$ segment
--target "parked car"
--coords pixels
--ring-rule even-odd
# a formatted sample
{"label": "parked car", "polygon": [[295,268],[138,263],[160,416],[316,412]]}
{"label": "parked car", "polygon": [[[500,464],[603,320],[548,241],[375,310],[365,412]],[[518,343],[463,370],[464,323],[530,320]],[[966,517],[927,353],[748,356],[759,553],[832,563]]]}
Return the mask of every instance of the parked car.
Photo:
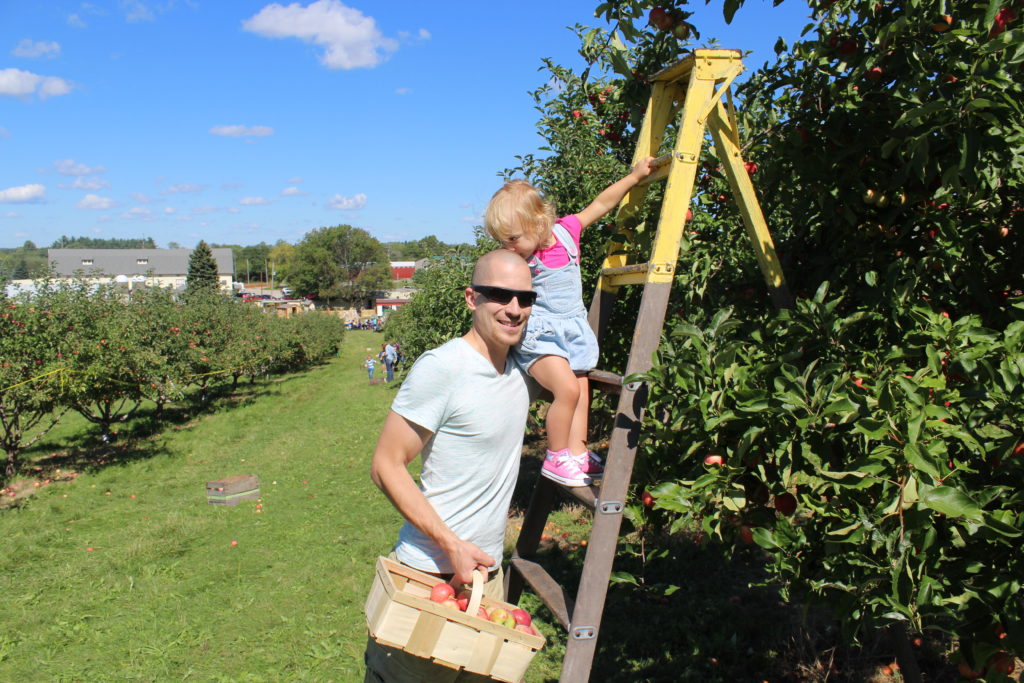
{"label": "parked car", "polygon": [[286,286],[281,288],[281,292],[282,296],[287,297],[291,297],[293,293],[293,290],[289,287]]}

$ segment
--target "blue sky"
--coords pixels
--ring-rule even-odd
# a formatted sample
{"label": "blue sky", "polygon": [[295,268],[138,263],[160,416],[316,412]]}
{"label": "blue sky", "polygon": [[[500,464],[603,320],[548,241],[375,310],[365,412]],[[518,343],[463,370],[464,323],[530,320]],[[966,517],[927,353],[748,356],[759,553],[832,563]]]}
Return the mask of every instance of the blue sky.
{"label": "blue sky", "polygon": [[[533,127],[538,116],[528,92],[542,84],[541,58],[578,66],[573,24],[598,25],[592,1],[522,0],[513,3],[304,0],[290,4],[243,0],[161,0],[27,1],[0,0],[0,247],[19,246],[27,240],[46,247],[60,236],[153,237],[161,248],[173,241],[188,247],[202,239],[216,243],[298,242],[310,229],[347,222],[385,241],[415,239],[432,234],[447,242],[469,241],[489,198],[500,183],[497,173],[542,144]],[[755,50],[748,68],[772,59],[776,38],[795,39],[806,22],[806,4],[793,0],[774,8],[765,0],[750,0],[726,27],[718,1],[693,5],[703,40],[717,39],[721,47]]]}

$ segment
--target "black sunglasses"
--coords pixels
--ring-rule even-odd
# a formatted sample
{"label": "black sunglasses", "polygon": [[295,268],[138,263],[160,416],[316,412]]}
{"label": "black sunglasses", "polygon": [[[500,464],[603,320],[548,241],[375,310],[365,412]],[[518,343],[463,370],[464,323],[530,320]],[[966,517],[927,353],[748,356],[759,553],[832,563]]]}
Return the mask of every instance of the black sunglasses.
{"label": "black sunglasses", "polygon": [[521,307],[531,307],[535,303],[537,296],[536,291],[526,290],[519,290],[507,289],[502,287],[471,284],[472,290],[483,295],[488,299],[494,302],[502,305],[506,305],[515,297]]}

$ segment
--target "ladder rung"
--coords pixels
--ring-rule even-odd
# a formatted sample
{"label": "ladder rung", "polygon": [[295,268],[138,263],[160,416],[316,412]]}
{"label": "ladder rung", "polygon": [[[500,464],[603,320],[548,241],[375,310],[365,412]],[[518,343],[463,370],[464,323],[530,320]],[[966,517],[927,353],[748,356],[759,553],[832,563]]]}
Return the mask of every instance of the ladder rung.
{"label": "ladder rung", "polygon": [[563,493],[592,510],[596,508],[596,503],[599,493],[599,486],[568,486],[557,482],[553,482]]}
{"label": "ladder rung", "polygon": [[644,263],[640,264],[634,264],[622,266],[603,268],[600,273],[604,277],[613,277],[621,275],[643,274],[648,272],[649,267],[649,263]]}
{"label": "ladder rung", "polygon": [[620,393],[622,384],[622,375],[615,373],[599,370],[591,370],[588,374],[588,379],[602,390],[608,393]]}
{"label": "ladder rung", "polygon": [[672,160],[673,156],[671,153],[655,158],[655,164],[656,168],[652,173],[637,183],[638,186],[645,186],[663,179],[668,176],[672,168]]}
{"label": "ladder rung", "polygon": [[518,572],[535,593],[544,603],[564,628],[568,628],[574,603],[572,598],[548,573],[541,565],[525,559],[513,556],[510,561],[510,568]]}

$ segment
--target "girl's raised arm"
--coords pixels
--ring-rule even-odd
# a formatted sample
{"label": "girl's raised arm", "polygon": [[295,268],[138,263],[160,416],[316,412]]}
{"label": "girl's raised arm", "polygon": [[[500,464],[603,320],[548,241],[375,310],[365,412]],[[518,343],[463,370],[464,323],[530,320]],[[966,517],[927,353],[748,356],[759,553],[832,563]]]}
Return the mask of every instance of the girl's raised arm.
{"label": "girl's raised arm", "polygon": [[646,157],[636,164],[631,172],[605,189],[585,208],[576,216],[584,229],[612,210],[622,200],[626,193],[655,170],[655,157]]}

